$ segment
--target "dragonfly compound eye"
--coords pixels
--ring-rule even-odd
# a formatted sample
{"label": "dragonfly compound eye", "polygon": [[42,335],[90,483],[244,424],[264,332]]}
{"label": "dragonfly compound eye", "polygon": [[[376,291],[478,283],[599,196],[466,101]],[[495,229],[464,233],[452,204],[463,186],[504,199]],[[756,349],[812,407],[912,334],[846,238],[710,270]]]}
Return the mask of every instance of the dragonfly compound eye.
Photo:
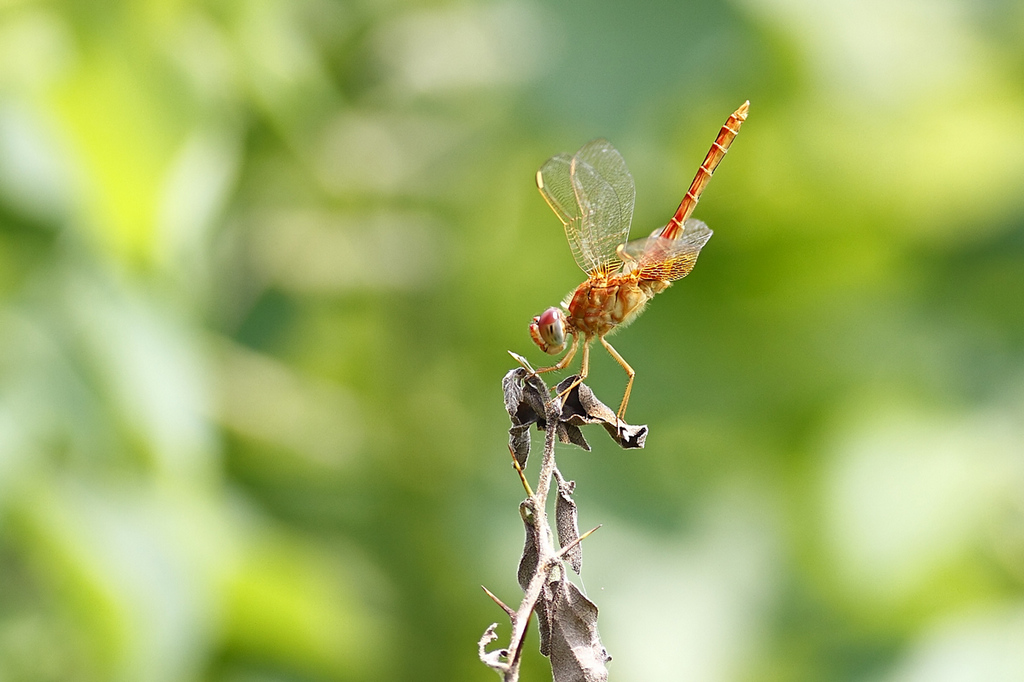
{"label": "dragonfly compound eye", "polygon": [[541,315],[534,317],[530,325],[530,334],[535,343],[545,352],[549,354],[556,354],[562,351],[566,346],[565,315],[561,309],[553,307],[544,311]]}

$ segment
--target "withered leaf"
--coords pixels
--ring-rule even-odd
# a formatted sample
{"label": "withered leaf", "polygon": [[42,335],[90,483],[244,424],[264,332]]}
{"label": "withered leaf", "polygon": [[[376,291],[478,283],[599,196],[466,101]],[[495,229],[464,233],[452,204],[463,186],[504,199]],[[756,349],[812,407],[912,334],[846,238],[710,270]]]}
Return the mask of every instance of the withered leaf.
{"label": "withered leaf", "polygon": [[520,513],[524,522],[526,539],[522,557],[519,564],[517,576],[518,582],[524,593],[528,588],[531,581],[536,572],[539,561],[539,540],[534,523],[534,510],[532,501],[528,499],[520,503]]}
{"label": "withered leaf", "polygon": [[524,424],[520,425],[513,425],[509,430],[509,446],[513,453],[515,458],[521,469],[525,469],[527,460],[530,452],[530,439],[529,424]]}
{"label": "withered leaf", "polygon": [[[563,398],[559,420],[555,430],[559,442],[574,444],[589,451],[590,447],[579,427],[588,424],[600,424],[620,446],[626,449],[643,448],[648,430],[647,425],[631,425],[618,421],[614,412],[600,401],[585,383],[573,387]],[[529,427],[534,424],[542,431],[546,429],[545,407],[550,392],[543,380],[523,366],[507,372],[502,382],[505,406],[512,423],[509,433],[509,444],[521,468],[525,468],[530,449]],[[556,386],[557,396],[577,379],[575,375],[566,378]]]}
{"label": "withered leaf", "polygon": [[498,623],[492,623],[485,631],[478,642],[478,652],[481,661],[490,667],[500,672],[504,672],[508,669],[508,665],[502,660],[508,657],[508,649],[499,649],[488,652],[486,646],[498,638],[495,632]]}
{"label": "withered leaf", "polygon": [[[509,433],[509,446],[512,450],[520,467],[525,469],[530,450],[529,427],[534,424],[542,431],[546,429],[545,407],[550,392],[542,379],[521,366],[508,372],[502,380],[505,406],[512,423]],[[572,443],[586,450],[590,448],[577,424],[570,424],[560,420],[556,427],[556,436],[561,443]]]}
{"label": "withered leaf", "polygon": [[538,620],[539,646],[540,653],[545,656],[549,656],[551,651],[551,636],[553,624],[555,594],[552,588],[552,582],[545,582],[534,609],[537,615]]}
{"label": "withered leaf", "polygon": [[503,379],[502,384],[506,408],[514,424],[528,424],[543,420],[545,412],[544,407],[547,401],[548,389],[543,380],[537,374],[532,374],[524,368],[520,367],[508,372]]}
{"label": "withered leaf", "polygon": [[572,497],[575,485],[575,481],[566,481],[557,473],[557,493],[555,512],[557,529],[560,548],[564,548],[572,543],[577,542],[565,555],[575,573],[580,574],[582,566],[582,544],[576,541],[579,539],[578,520],[578,512],[576,504]]}
{"label": "withered leaf", "polygon": [[[581,383],[568,392],[564,398],[560,419],[564,422],[572,425],[601,424],[616,442],[624,449],[643,448],[648,430],[647,425],[630,425],[618,420],[615,412],[598,400],[591,389],[585,384]],[[578,378],[571,375],[559,383],[555,390],[560,394]]]}
{"label": "withered leaf", "polygon": [[555,598],[549,606],[553,611],[551,618],[550,660],[554,682],[606,682],[608,675],[606,664],[611,659],[601,642],[597,627],[598,610],[595,604],[585,597],[574,584],[566,580],[550,583]]}

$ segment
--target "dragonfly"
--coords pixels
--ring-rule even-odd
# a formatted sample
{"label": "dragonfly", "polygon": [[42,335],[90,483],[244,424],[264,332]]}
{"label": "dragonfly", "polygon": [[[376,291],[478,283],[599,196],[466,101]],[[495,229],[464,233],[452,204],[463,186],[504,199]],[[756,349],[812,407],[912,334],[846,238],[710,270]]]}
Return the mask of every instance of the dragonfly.
{"label": "dragonfly", "polygon": [[540,193],[563,224],[574,259],[588,277],[556,307],[551,307],[532,319],[529,328],[531,338],[545,353],[556,355],[564,351],[571,335],[572,341],[567,353],[554,365],[533,371],[538,374],[567,368],[582,345],[581,371],[574,381],[558,395],[562,398],[588,377],[590,345],[596,338],[629,376],[616,418],[623,423],[636,372],[606,339],[608,335],[632,322],[654,296],[691,272],[699,254],[713,233],[705,223],[690,217],[708,183],[748,116],[749,100],[732,113],[719,132],[674,215],[667,224],[653,231],[649,237],[628,241],[635,196],[634,181],[620,153],[605,139],[592,140],[571,156],[565,153],[551,157],[536,173],[536,183]]}

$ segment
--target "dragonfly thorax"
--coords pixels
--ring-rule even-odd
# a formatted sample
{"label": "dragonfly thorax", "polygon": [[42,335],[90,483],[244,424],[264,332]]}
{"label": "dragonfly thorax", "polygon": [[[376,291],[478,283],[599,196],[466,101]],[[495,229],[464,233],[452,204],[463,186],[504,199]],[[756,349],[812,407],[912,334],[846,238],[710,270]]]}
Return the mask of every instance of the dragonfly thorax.
{"label": "dragonfly thorax", "polygon": [[629,324],[644,308],[649,300],[657,293],[663,290],[669,283],[638,281],[628,276],[622,276],[595,280],[587,280],[578,287],[572,296],[568,308],[568,322],[571,329],[581,332],[588,337],[603,337],[617,327]]}

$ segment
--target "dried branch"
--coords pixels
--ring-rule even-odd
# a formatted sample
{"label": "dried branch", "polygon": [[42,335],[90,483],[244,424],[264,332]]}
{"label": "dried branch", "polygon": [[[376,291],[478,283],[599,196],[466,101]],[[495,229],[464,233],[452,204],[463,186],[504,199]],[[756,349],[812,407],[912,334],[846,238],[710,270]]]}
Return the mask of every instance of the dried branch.
{"label": "dried branch", "polygon": [[[524,641],[531,615],[538,613],[541,653],[550,658],[554,682],[604,682],[607,678],[606,661],[611,660],[601,643],[597,628],[597,607],[567,578],[562,562],[566,560],[577,574],[582,570],[581,542],[595,531],[597,527],[580,536],[578,530],[578,511],[572,496],[576,482],[565,480],[555,464],[555,442],[572,443],[586,450],[590,449],[579,427],[588,424],[601,424],[622,448],[643,448],[647,426],[633,426],[620,422],[612,410],[596,399],[591,389],[582,383],[561,395],[574,376],[559,384],[557,397],[550,400],[547,386],[521,358],[524,367],[509,372],[503,379],[505,402],[512,424],[509,433],[509,449],[515,466],[528,497],[519,505],[526,537],[517,577],[525,595],[515,612],[488,590],[483,588],[509,618],[512,630],[508,648],[487,652],[486,647],[496,639],[495,625],[489,627],[479,641],[480,660],[499,672],[504,682],[518,681]],[[530,452],[529,429],[534,424],[545,433],[543,455],[536,488],[531,490],[523,472]],[[553,477],[558,484],[555,511],[559,547],[556,551],[546,509]]]}

